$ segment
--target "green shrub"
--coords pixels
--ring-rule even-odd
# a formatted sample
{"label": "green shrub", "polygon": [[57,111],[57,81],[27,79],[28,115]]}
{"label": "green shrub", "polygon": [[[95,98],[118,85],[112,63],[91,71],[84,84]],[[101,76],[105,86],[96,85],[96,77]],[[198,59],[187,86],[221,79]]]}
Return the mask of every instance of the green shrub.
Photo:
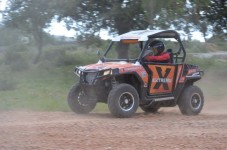
{"label": "green shrub", "polygon": [[10,68],[2,65],[1,67],[0,65],[0,91],[13,90],[16,88],[16,83],[13,78],[13,74]]}
{"label": "green shrub", "polygon": [[13,90],[14,90],[16,86],[15,82],[9,79],[1,79],[0,77],[0,91]]}
{"label": "green shrub", "polygon": [[209,58],[201,58],[193,56],[189,54],[188,54],[186,58],[186,63],[193,64],[198,66],[202,69],[205,70],[209,69],[216,70],[224,70],[222,71],[227,72],[225,68],[227,67],[227,60],[225,59],[221,59],[214,56]]}
{"label": "green shrub", "polygon": [[0,53],[0,65],[4,64],[4,54],[2,53]]}
{"label": "green shrub", "polygon": [[5,65],[7,65],[11,66],[11,69],[16,71],[20,71],[25,70],[29,68],[29,64],[28,51],[27,47],[25,45],[21,45],[21,44],[19,45],[13,45],[11,46],[5,51],[4,56],[4,61]]}
{"label": "green shrub", "polygon": [[203,69],[209,68],[210,67],[214,65],[215,63],[215,59],[213,57],[209,58],[201,58],[193,56],[189,54],[188,54],[186,58],[186,63],[191,64],[197,65],[198,66]]}
{"label": "green shrub", "polygon": [[59,66],[70,65],[74,64],[75,62],[74,58],[70,55],[67,55],[67,51],[73,51],[77,49],[75,47],[71,45],[66,46],[62,45],[64,46],[53,46],[47,47],[44,51],[43,58],[42,56],[42,61],[44,61],[55,66]]}
{"label": "green shrub", "polygon": [[62,46],[54,46],[48,47],[44,50],[44,54],[43,55],[42,60],[44,63],[51,64],[54,66],[60,67],[61,66],[82,65],[83,65],[96,62],[98,61],[98,56],[96,55],[96,51],[92,49],[88,49],[81,47],[77,47],[70,45],[69,46],[65,45]]}
{"label": "green shrub", "polygon": [[187,52],[190,53],[198,52],[201,53],[205,53],[209,51],[210,50],[206,47],[206,43],[204,43],[197,41],[184,41],[183,43]]}

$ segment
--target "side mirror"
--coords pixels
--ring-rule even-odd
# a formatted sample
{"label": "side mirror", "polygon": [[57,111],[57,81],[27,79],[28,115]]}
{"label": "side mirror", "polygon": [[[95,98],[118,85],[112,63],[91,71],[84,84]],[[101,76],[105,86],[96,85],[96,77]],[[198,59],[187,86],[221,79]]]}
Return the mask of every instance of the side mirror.
{"label": "side mirror", "polygon": [[101,57],[101,53],[100,50],[97,50],[96,55],[97,53],[97,56]]}
{"label": "side mirror", "polygon": [[101,53],[99,49],[96,53],[99,58],[99,62],[103,62],[104,57],[103,59],[102,56],[103,56],[102,51]]}
{"label": "side mirror", "polygon": [[104,55],[103,51],[98,50],[96,53],[99,58],[100,58]]}

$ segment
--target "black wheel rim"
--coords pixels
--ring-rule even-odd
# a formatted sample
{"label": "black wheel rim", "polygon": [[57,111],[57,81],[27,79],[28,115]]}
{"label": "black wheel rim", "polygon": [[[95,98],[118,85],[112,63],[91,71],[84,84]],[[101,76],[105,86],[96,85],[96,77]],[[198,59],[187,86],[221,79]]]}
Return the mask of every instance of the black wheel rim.
{"label": "black wheel rim", "polygon": [[124,111],[128,111],[132,109],[134,105],[134,97],[131,93],[127,92],[124,92],[124,94],[123,92],[119,98],[119,104],[120,108]]}
{"label": "black wheel rim", "polygon": [[197,93],[196,93],[192,96],[191,100],[191,104],[194,109],[199,109],[201,105],[201,98],[199,94]]}
{"label": "black wheel rim", "polygon": [[88,99],[84,92],[82,91],[80,91],[78,95],[77,99],[80,105],[85,106],[89,105],[88,104]]}

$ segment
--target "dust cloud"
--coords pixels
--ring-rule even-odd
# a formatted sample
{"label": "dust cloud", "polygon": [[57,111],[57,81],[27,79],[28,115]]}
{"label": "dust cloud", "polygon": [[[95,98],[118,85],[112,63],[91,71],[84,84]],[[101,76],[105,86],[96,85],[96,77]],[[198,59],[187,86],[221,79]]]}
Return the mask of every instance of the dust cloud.
{"label": "dust cloud", "polygon": [[202,90],[204,94],[205,104],[204,102],[204,107],[202,111],[202,113],[217,114],[227,114],[227,108],[226,110],[227,102],[227,89],[226,91],[227,80],[226,75],[227,77],[227,69],[223,67],[224,68],[216,68],[218,69],[211,68],[205,69],[204,72],[205,73],[202,79],[196,83],[195,84],[199,86]]}

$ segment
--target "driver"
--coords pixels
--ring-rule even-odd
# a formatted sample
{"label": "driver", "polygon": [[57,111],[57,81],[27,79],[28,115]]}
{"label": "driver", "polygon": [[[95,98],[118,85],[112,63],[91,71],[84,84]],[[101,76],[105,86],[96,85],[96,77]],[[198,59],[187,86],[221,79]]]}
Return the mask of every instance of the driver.
{"label": "driver", "polygon": [[165,46],[163,42],[158,40],[153,40],[155,41],[152,41],[149,45],[151,48],[153,52],[153,55],[149,55],[145,57],[145,61],[146,60],[150,62],[155,62],[166,63],[170,63],[170,54],[168,52],[164,52]]}

